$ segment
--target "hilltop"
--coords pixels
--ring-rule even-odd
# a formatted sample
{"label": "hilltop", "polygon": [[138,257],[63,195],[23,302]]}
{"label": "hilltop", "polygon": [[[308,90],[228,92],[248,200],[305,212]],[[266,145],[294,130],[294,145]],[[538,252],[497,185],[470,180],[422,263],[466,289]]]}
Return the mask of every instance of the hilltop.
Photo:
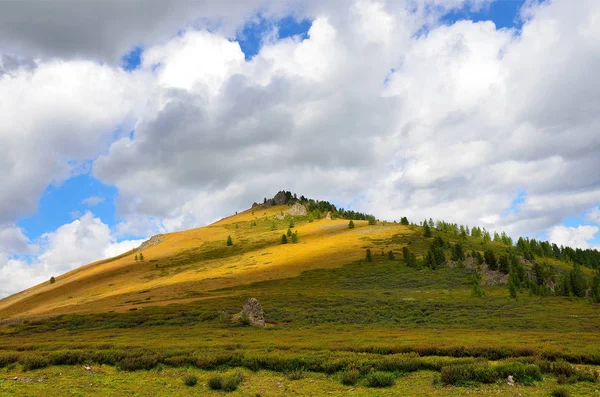
{"label": "hilltop", "polygon": [[[160,386],[142,372],[114,372],[114,367],[127,371],[163,368],[171,376],[181,377],[186,370],[207,381],[217,370],[229,375],[234,368],[242,368],[245,378],[236,385],[246,392],[277,395],[284,389],[303,395],[322,395],[326,390],[344,394],[352,384],[358,395],[369,395],[370,382],[389,383],[380,395],[425,395],[454,393],[446,387],[470,388],[479,394],[488,394],[491,389],[516,387],[519,393],[545,395],[560,381],[578,390],[590,391],[597,378],[596,365],[600,365],[598,296],[597,251],[576,250],[530,239],[519,239],[515,244],[507,235],[440,221],[378,220],[372,215],[337,208],[327,201],[312,200],[283,191],[253,207],[204,227],[155,236],[138,248],[117,257],[89,264],[0,301],[0,320],[9,326],[0,327],[0,365],[9,376],[26,370],[53,371],[55,365],[87,363],[97,370],[98,381],[118,379],[126,390],[111,390],[118,395],[142,389],[150,395]],[[266,328],[246,327],[237,315],[248,298],[256,298],[265,310]],[[36,395],[45,395],[78,381],[80,375],[67,368],[70,378],[39,384]],[[506,386],[507,375],[515,376],[517,386]],[[177,388],[169,394],[188,395]],[[211,393],[205,382],[203,393]]]}

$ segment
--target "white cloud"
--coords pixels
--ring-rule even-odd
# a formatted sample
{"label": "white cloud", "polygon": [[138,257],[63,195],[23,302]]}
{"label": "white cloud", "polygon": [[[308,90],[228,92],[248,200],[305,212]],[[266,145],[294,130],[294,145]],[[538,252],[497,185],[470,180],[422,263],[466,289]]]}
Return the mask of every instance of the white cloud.
{"label": "white cloud", "polygon": [[105,199],[104,197],[94,196],[90,196],[81,201],[83,202],[82,203],[90,207],[92,207],[102,203],[106,200]]}
{"label": "white cloud", "polygon": [[145,239],[118,241],[107,225],[88,211],[87,213],[70,223],[61,226],[55,231],[42,235],[39,242],[39,255],[24,257],[28,254],[35,254],[38,250],[38,246],[30,243],[19,229],[13,228],[0,229],[0,297],[6,296],[47,280],[52,276],[56,276],[86,264],[102,259],[116,256],[139,246]]}
{"label": "white cloud", "polygon": [[586,217],[588,220],[597,224],[600,224],[600,207],[597,207],[593,208],[586,213]]}
{"label": "white cloud", "polygon": [[551,229],[550,234],[549,241],[558,245],[569,246],[575,248],[583,248],[581,249],[594,248],[590,245],[589,241],[593,239],[599,229],[597,226],[582,225],[575,227],[570,227],[559,225],[561,226],[556,226]]}

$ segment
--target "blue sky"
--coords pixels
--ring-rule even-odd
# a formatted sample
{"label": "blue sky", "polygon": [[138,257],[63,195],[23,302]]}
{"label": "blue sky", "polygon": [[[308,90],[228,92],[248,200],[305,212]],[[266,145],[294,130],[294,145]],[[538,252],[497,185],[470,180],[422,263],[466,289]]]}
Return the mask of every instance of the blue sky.
{"label": "blue sky", "polygon": [[[37,212],[33,215],[20,220],[16,223],[32,241],[37,239],[44,233],[55,230],[60,226],[69,222],[88,211],[90,211],[110,227],[114,227],[119,220],[115,204],[118,193],[115,187],[104,185],[89,173],[76,176],[57,186],[48,186],[39,203]],[[264,35],[274,28],[278,29],[279,39],[297,35],[302,39],[306,39],[311,25],[310,20],[299,20],[289,17],[273,22],[259,15],[253,22],[247,23],[233,40],[238,42],[248,61],[259,52]],[[441,21],[445,24],[452,24],[460,20],[467,19],[475,21],[492,20],[498,28],[521,28],[522,23],[518,17],[519,8],[524,4],[524,0],[505,0],[495,2],[477,11],[473,11],[468,7],[448,13]],[[139,67],[144,50],[141,46],[136,46],[128,53],[123,55],[121,59],[122,68],[127,71],[133,71]],[[526,191],[518,191],[510,207],[506,209],[505,215],[519,213],[519,205],[523,203],[527,195]],[[586,222],[583,214],[576,214],[564,220],[566,226],[576,226]],[[100,197],[102,202],[91,206],[83,201],[90,197]],[[121,235],[121,239],[140,238],[135,235]],[[356,201],[344,205],[350,209]],[[600,235],[593,241],[600,244]]]}

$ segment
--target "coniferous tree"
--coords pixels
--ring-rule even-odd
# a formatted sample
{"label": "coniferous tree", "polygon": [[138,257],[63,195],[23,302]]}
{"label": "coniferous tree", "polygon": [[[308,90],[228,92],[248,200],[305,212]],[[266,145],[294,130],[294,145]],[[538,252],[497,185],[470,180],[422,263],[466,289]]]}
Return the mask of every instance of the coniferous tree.
{"label": "coniferous tree", "polygon": [[273,231],[277,229],[277,226],[275,221],[274,220],[271,224],[271,230]]}
{"label": "coniferous tree", "polygon": [[136,253],[134,260],[137,261],[138,261],[138,256]]}
{"label": "coniferous tree", "polygon": [[226,241],[227,246],[232,246],[233,244],[233,242],[231,236],[229,235],[227,239],[227,243]]}
{"label": "coniferous tree", "polygon": [[395,256],[392,250],[391,249],[388,253],[388,260],[395,260]]}
{"label": "coniferous tree", "polygon": [[291,239],[294,244],[298,243],[298,232],[296,231],[291,235],[292,239]]}
{"label": "coniferous tree", "polygon": [[424,237],[431,237],[432,235],[430,228],[430,226],[426,223],[428,222],[424,222],[423,229]]}
{"label": "coniferous tree", "polygon": [[496,258],[494,253],[490,250],[486,250],[484,253],[484,260],[485,262],[488,266],[490,270],[494,270],[494,271],[498,269],[498,266]]}
{"label": "coniferous tree", "polygon": [[372,254],[370,249],[366,249],[366,261],[368,262],[372,262],[373,260]]}
{"label": "coniferous tree", "polygon": [[451,259],[454,261],[464,261],[465,257],[465,255],[462,247],[461,244],[457,243],[453,247]]}
{"label": "coniferous tree", "polygon": [[287,232],[288,233],[286,233],[288,237],[291,237],[292,236],[292,232],[290,228],[289,227]]}
{"label": "coniferous tree", "polygon": [[287,244],[288,241],[287,238],[286,234],[282,234],[281,240],[281,244]]}
{"label": "coniferous tree", "polygon": [[570,279],[571,289],[574,296],[580,297],[584,297],[586,292],[587,286],[587,282],[583,273],[580,268],[581,267],[576,263],[570,273]]}
{"label": "coniferous tree", "polygon": [[509,296],[514,299],[518,298],[517,297],[517,294],[518,288],[512,275],[510,276],[509,277],[509,281],[508,285],[509,291]]}
{"label": "coniferous tree", "polygon": [[407,217],[402,217],[400,223],[402,225],[409,225],[409,221],[408,221]]}
{"label": "coniferous tree", "polygon": [[144,258],[143,253],[140,253],[139,259],[140,261],[144,261]]}
{"label": "coniferous tree", "polygon": [[295,226],[294,221],[295,220],[291,219],[289,224],[289,228],[294,228]]}
{"label": "coniferous tree", "polygon": [[354,224],[353,220],[350,220],[348,224],[348,228],[353,229],[355,225]]}
{"label": "coniferous tree", "polygon": [[55,278],[53,275],[50,279],[50,284],[54,284],[55,282]]}
{"label": "coniferous tree", "polygon": [[500,255],[498,269],[501,273],[507,274],[509,273],[509,261],[507,256],[503,255],[501,257]]}

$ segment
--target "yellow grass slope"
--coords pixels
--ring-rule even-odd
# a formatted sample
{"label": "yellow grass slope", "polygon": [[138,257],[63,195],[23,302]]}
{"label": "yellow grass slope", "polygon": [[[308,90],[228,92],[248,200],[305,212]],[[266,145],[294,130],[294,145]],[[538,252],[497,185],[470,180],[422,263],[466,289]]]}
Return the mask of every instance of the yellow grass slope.
{"label": "yellow grass slope", "polygon": [[[355,221],[356,228],[350,230],[346,219],[321,219],[308,222],[307,217],[293,217],[299,237],[299,244],[281,244],[281,237],[287,230],[291,218],[277,219],[276,215],[287,214],[288,206],[263,207],[259,206],[204,227],[163,235],[163,242],[143,250],[144,262],[135,261],[136,250],[114,258],[93,263],[57,277],[55,283],[46,282],[0,301],[0,319],[44,316],[69,313],[120,311],[151,306],[199,301],[225,295],[220,289],[260,281],[293,277],[306,270],[338,267],[364,257],[366,238],[373,239],[388,238],[395,234],[414,233],[408,227],[392,224],[369,226],[366,221]],[[227,248],[226,239],[231,234],[234,245]]]}

